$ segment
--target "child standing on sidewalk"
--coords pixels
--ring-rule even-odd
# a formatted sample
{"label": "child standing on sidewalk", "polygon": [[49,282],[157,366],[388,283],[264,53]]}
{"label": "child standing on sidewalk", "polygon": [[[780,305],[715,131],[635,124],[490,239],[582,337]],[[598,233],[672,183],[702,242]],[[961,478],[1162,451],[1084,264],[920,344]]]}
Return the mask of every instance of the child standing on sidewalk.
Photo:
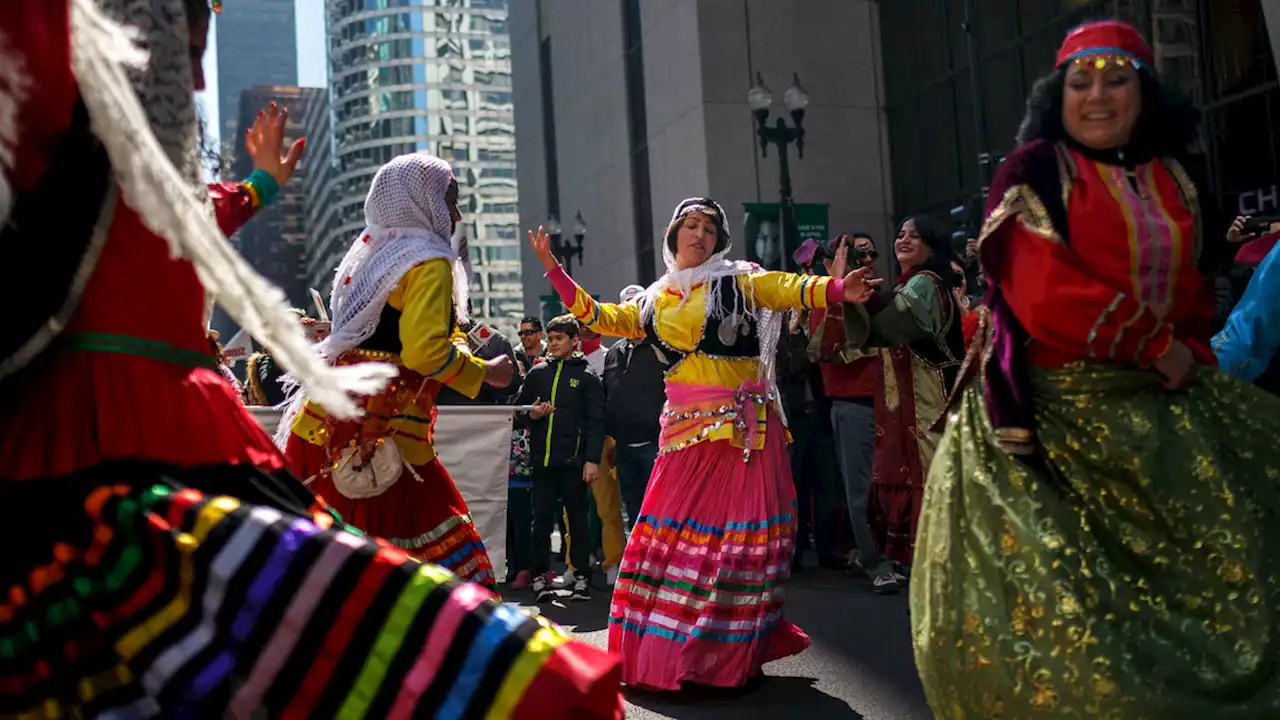
{"label": "child standing on sidewalk", "polygon": [[[562,505],[567,515],[569,536],[588,539],[588,487],[598,479],[598,461],[603,452],[604,399],[601,380],[589,367],[585,357],[576,350],[579,327],[573,316],[556,317],[547,326],[547,361],[531,368],[516,404],[535,406],[534,410],[517,416],[518,426],[529,430],[533,471],[532,492],[533,517],[531,551],[532,586],[538,603],[554,597],[549,570],[550,534]],[[570,544],[570,563],[576,570],[572,587],[572,600],[589,600],[590,543],[580,542]]]}

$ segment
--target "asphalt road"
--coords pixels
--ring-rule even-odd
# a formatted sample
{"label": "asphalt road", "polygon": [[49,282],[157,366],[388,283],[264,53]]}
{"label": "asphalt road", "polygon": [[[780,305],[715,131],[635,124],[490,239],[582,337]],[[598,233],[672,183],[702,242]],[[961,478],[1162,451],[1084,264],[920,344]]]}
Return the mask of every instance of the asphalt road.
{"label": "asphalt road", "polygon": [[[796,577],[788,589],[786,616],[812,636],[812,644],[806,653],[765,665],[766,679],[747,691],[688,691],[672,694],[626,690],[627,719],[730,720],[785,720],[789,717],[818,720],[926,720],[931,717],[915,670],[910,644],[907,593],[886,597],[871,594],[868,581],[850,579],[839,573],[809,570]],[[540,612],[584,641],[603,647],[607,644],[608,593],[595,591],[590,602],[563,602],[542,605]],[[528,603],[529,598],[518,592],[506,592],[508,601]]]}

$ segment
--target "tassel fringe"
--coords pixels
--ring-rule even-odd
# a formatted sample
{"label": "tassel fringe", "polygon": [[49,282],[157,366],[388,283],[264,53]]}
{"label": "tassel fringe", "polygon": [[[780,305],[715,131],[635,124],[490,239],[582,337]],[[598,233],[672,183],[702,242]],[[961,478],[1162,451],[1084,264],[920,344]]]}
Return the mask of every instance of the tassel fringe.
{"label": "tassel fringe", "polygon": [[124,68],[147,62],[134,43],[135,34],[104,16],[91,0],[71,0],[72,65],[96,135],[105,145],[126,203],[138,213],[148,228],[168,241],[173,255],[191,260],[202,283],[224,310],[296,377],[309,396],[338,418],[357,417],[361,412],[351,396],[378,393],[397,372],[393,365],[373,364],[335,368],[324,362],[307,341],[282,292],[259,274],[231,247],[217,226],[207,205],[200,203],[155,138]]}

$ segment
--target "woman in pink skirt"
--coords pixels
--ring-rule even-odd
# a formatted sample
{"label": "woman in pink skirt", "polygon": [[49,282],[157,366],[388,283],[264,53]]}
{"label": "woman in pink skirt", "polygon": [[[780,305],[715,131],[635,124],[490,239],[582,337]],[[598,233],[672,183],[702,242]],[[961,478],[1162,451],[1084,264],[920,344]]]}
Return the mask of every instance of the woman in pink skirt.
{"label": "woman in pink skirt", "polygon": [[662,246],[667,272],[633,302],[619,305],[598,303],[569,277],[551,253],[546,232],[530,233],[531,245],[564,303],[581,322],[602,334],[641,340],[669,359],[659,456],[623,559],[610,610],[609,649],[622,657],[624,683],[653,690],[678,690],[682,683],[727,687],[743,686],[767,662],[801,652],[809,644],[808,636],[782,618],[783,590],[794,552],[796,499],[786,449],[787,435],[774,379],[773,360],[785,311],[825,307],[838,302],[864,302],[878,283],[860,269],[838,279],[766,271],[751,263],[727,260],[731,239],[723,209],[710,198],[692,198],[677,206]]}

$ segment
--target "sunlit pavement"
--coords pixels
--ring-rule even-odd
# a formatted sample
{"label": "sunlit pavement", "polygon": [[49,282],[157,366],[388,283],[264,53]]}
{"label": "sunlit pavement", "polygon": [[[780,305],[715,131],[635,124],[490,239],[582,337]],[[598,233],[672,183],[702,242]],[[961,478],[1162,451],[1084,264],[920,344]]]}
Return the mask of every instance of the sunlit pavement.
{"label": "sunlit pavement", "polygon": [[[842,574],[813,569],[797,576],[788,588],[786,616],[809,634],[814,642],[804,654],[765,665],[766,679],[748,691],[688,691],[678,694],[657,694],[626,690],[627,718],[647,720],[666,718],[685,720],[810,720],[924,720],[930,717],[915,670],[910,646],[907,592],[887,597],[871,594],[869,581],[849,579]],[[607,641],[608,592],[594,589],[590,602],[571,602],[566,598],[540,607],[541,614],[573,631],[577,638],[605,648]],[[526,592],[504,592],[505,600],[529,605],[532,597]]]}

